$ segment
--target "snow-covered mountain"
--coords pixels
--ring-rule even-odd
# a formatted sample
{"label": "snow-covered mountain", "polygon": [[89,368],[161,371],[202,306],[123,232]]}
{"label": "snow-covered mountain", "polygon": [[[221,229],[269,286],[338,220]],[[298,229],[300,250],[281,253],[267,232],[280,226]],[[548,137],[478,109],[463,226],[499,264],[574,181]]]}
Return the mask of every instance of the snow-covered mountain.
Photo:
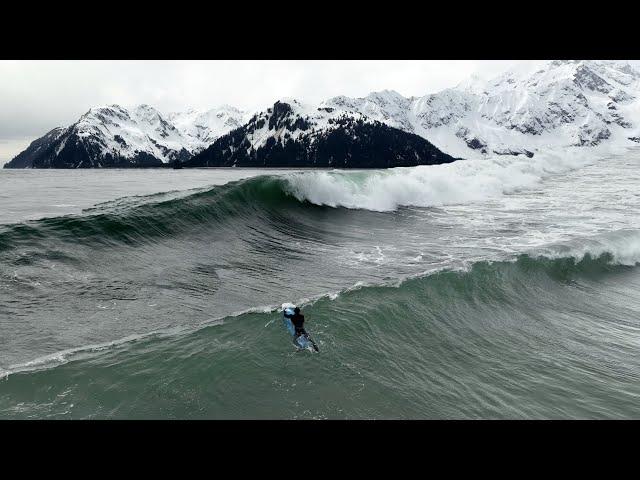
{"label": "snow-covered mountain", "polygon": [[218,138],[232,130],[241,126],[249,120],[251,114],[228,105],[223,105],[219,107],[205,111],[190,109],[184,112],[175,112],[168,115],[169,120],[190,142],[187,149],[194,153],[197,153],[207,147]]}
{"label": "snow-covered mountain", "polygon": [[454,158],[442,152],[421,137],[378,121],[358,112],[340,110],[329,107],[316,108],[294,99],[285,99],[275,103],[273,107],[255,115],[243,126],[219,138],[209,147],[186,162],[186,166],[296,167],[380,168],[453,162]]}
{"label": "snow-covered mountain", "polygon": [[55,129],[35,141],[24,151],[7,164],[7,168],[55,168],[157,166],[174,161],[184,161],[208,146],[217,138],[243,123],[248,115],[244,112],[227,106],[202,112],[193,110],[183,113],[175,113],[165,116],[149,105],[140,105],[129,109],[116,105],[92,108],[75,123],[68,127]]}
{"label": "snow-covered mountain", "polygon": [[[10,168],[49,168],[157,166],[176,161],[191,165],[286,165],[325,165],[361,166],[413,164],[412,156],[425,154],[412,135],[419,136],[442,153],[461,158],[484,158],[497,155],[521,155],[531,157],[540,152],[561,150],[568,147],[640,144],[640,73],[624,61],[550,61],[535,72],[517,67],[489,81],[474,76],[454,87],[420,97],[407,98],[391,90],[372,93],[363,98],[335,97],[327,100],[318,107],[305,105],[296,100],[283,99],[270,109],[254,115],[226,105],[206,112],[192,110],[164,115],[146,104],[128,109],[115,105],[93,108],[70,127],[53,129],[4,166]],[[400,141],[401,137],[409,143],[407,149]],[[396,130],[412,136],[401,136]]]}
{"label": "snow-covered mountain", "polygon": [[551,61],[535,72],[511,70],[487,82],[475,76],[455,87],[421,97],[406,98],[394,91],[375,92],[363,98],[336,97],[323,102],[323,106],[348,111],[357,111],[392,126],[420,135],[447,153],[466,158],[483,157],[499,154],[533,156],[536,151],[573,146],[594,146],[606,142],[622,144],[640,141],[640,73],[626,62],[610,61]]}

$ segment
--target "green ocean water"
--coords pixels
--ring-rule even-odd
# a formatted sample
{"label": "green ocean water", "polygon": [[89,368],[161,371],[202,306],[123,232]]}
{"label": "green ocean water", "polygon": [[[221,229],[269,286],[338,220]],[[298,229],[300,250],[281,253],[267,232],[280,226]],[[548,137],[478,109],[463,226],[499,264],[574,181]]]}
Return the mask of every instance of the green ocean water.
{"label": "green ocean water", "polygon": [[[404,169],[388,172],[260,172],[229,182],[211,182],[218,173],[206,169],[194,174],[198,182],[141,194],[136,188],[96,203],[87,198],[96,190],[76,192],[86,205],[80,210],[28,219],[8,217],[0,227],[0,418],[197,419],[640,418],[640,357],[635,354],[640,344],[640,239],[637,154],[544,174],[515,188],[481,189],[456,202],[448,197],[464,181],[457,167]],[[281,303],[299,304],[321,352],[296,351],[282,323]],[[76,175],[102,175],[107,187],[128,173],[89,172]],[[29,171],[30,179],[49,185],[53,177]],[[497,165],[483,175],[505,182]],[[436,196],[435,180],[452,184]]]}

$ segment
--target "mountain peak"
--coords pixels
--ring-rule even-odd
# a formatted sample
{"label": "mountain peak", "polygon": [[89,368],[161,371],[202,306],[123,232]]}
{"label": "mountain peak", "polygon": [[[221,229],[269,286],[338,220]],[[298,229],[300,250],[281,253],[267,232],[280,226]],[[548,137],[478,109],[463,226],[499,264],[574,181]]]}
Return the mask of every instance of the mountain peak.
{"label": "mountain peak", "polygon": [[286,96],[280,98],[273,103],[275,104],[279,103],[284,104],[288,104],[292,106],[298,105],[302,105],[301,101],[293,97]]}
{"label": "mountain peak", "polygon": [[223,111],[227,111],[236,113],[240,113],[243,111],[236,107],[228,104],[224,103],[215,108],[210,110]]}
{"label": "mountain peak", "polygon": [[[640,135],[640,73],[628,62],[613,60],[553,60],[545,62],[524,62],[489,80],[474,74],[454,87],[420,97],[406,98],[395,90],[385,89],[357,98],[337,96],[312,107],[293,97],[282,97],[265,110],[254,115],[226,104],[207,110],[190,109],[165,115],[146,103],[126,108],[116,104],[92,107],[73,125],[42,137],[16,164],[53,166],[70,165],[76,166],[151,165],[197,155],[220,138],[229,137],[226,141],[229,146],[251,149],[284,147],[291,142],[306,142],[308,152],[314,151],[313,142],[345,135],[341,142],[354,138],[351,132],[359,131],[364,134],[379,123],[421,137],[447,153],[464,158],[484,158],[491,155],[524,155],[529,157],[541,149],[599,145],[604,142],[636,142]],[[380,136],[396,135],[380,130]]]}
{"label": "mountain peak", "polygon": [[140,112],[146,112],[159,113],[157,109],[147,104],[138,104],[133,107],[133,110]]}
{"label": "mountain peak", "polygon": [[115,112],[122,113],[127,111],[127,109],[118,104],[111,104],[109,105],[99,105],[88,108],[90,109],[83,115],[88,115],[96,113],[108,113]]}
{"label": "mountain peak", "polygon": [[454,89],[477,94],[482,93],[485,89],[487,85],[487,81],[475,72],[458,84]]}
{"label": "mountain peak", "polygon": [[155,122],[159,120],[163,122],[163,116],[158,110],[151,106],[147,104],[139,104],[131,109],[132,113],[137,117],[139,121]]}
{"label": "mountain peak", "polygon": [[380,98],[398,100],[405,100],[407,99],[398,92],[394,90],[388,89],[383,89],[385,90],[375,91],[370,93],[366,98]]}

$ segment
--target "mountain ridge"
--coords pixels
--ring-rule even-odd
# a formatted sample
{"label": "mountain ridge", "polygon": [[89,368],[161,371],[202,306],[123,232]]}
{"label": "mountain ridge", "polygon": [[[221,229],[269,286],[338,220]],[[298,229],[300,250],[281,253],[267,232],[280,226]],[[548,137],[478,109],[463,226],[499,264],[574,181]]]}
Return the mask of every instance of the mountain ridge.
{"label": "mountain ridge", "polygon": [[[243,122],[248,113],[224,106],[206,111],[191,110],[182,114],[171,114],[167,117],[151,106],[142,104],[127,108],[114,104],[91,108],[69,127],[57,127],[33,142],[23,151],[6,164],[4,168],[92,168],[115,167],[157,167],[177,161],[181,162],[201,151],[217,138]],[[192,117],[190,122],[181,121],[188,115]]]}
{"label": "mountain ridge", "polygon": [[296,167],[349,168],[383,168],[448,163],[456,159],[442,152],[421,137],[370,119],[364,114],[349,114],[323,107],[314,108],[294,100],[278,101],[270,108],[253,116],[247,124],[219,138],[209,147],[184,163],[187,167],[212,167]]}
{"label": "mountain ridge", "polygon": [[454,87],[420,97],[405,97],[390,91],[374,92],[362,98],[334,97],[322,103],[327,106],[366,113],[371,117],[422,136],[450,154],[473,158],[485,158],[490,155],[523,154],[529,156],[537,150],[575,146],[596,146],[611,138],[621,143],[630,142],[640,134],[640,73],[626,62],[612,61],[561,61],[555,60],[534,71],[515,67],[488,81],[474,75]]}
{"label": "mountain ridge", "polygon": [[[304,104],[297,99],[282,99],[275,104],[293,106],[300,123],[311,117],[316,129],[324,130],[335,139],[334,125],[352,128],[354,123],[370,129],[373,121],[422,138],[442,152],[457,158],[481,159],[496,155],[532,157],[541,152],[571,147],[587,147],[608,144],[632,145],[640,143],[640,72],[625,61],[553,60],[538,68],[517,66],[487,81],[474,75],[453,87],[422,96],[405,97],[394,90],[372,92],[364,97],[336,96],[321,102],[317,107]],[[187,166],[199,163],[189,161],[209,149],[221,138],[239,129],[253,135],[245,141],[255,150],[260,147],[253,137],[263,134],[281,143],[280,136],[249,126],[256,115],[266,117],[273,108],[251,113],[226,105],[205,111],[189,110],[165,115],[145,104],[127,109],[116,105],[93,107],[71,126],[54,129],[38,139],[8,163],[4,168],[64,168],[130,166],[160,166],[181,161]],[[304,128],[287,129],[289,137],[296,140]],[[313,143],[312,136],[304,134],[308,154]],[[229,158],[220,152],[221,158],[213,163],[225,164]],[[334,123],[336,116],[348,117],[352,120]],[[227,146],[244,143],[236,139]],[[379,134],[391,140],[378,126]]]}

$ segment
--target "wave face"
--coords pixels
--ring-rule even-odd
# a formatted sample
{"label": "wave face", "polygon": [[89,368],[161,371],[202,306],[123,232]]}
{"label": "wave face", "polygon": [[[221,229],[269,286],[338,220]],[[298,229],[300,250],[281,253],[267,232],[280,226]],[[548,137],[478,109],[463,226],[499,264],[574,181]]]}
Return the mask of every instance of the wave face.
{"label": "wave face", "polygon": [[[638,360],[640,297],[640,217],[638,157],[620,156],[601,160],[455,162],[448,165],[379,171],[310,171],[262,175],[211,187],[118,198],[72,214],[0,226],[0,418],[625,418],[638,416]],[[279,305],[286,302],[301,304],[321,354],[296,353],[280,321]]]}
{"label": "wave face", "polygon": [[201,227],[214,229],[238,216],[248,218],[257,211],[265,212],[287,203],[288,199],[283,189],[282,181],[274,177],[259,177],[199,191],[179,198],[162,199],[168,195],[163,193],[139,198],[129,198],[104,203],[96,207],[84,210],[85,215],[68,216],[48,218],[27,224],[10,225],[0,232],[0,248],[7,249],[14,245],[38,239],[53,238],[87,244],[99,244],[122,243],[135,244],[160,238],[178,236],[183,232]]}
{"label": "wave face", "polygon": [[106,348],[94,348],[69,354],[67,362],[54,368],[11,374],[0,385],[0,412],[3,417],[148,418],[622,418],[638,416],[640,362],[637,358],[639,305],[611,308],[640,287],[639,269],[614,264],[610,255],[580,259],[520,256],[515,262],[476,263],[466,272],[444,271],[406,281],[398,286],[364,286],[309,303],[303,308],[322,354],[293,353],[278,312],[247,313],[195,331],[148,336]]}
{"label": "wave face", "polygon": [[130,197],[100,204],[96,207],[83,210],[86,215],[54,217],[30,223],[0,228],[0,249],[10,248],[12,243],[50,236],[82,242],[117,242],[132,243],[179,235],[186,230],[205,227],[215,229],[225,222],[249,219],[272,212],[303,216],[309,211],[292,200],[319,206],[340,207],[383,212],[396,210],[400,207],[435,207],[470,204],[493,199],[537,186],[547,176],[564,172],[589,164],[593,159],[563,159],[544,157],[534,160],[511,160],[496,158],[485,161],[459,161],[451,164],[382,170],[299,172],[283,176],[261,176],[231,182],[225,185],[202,189],[189,195],[172,198],[177,191],[137,197]]}

